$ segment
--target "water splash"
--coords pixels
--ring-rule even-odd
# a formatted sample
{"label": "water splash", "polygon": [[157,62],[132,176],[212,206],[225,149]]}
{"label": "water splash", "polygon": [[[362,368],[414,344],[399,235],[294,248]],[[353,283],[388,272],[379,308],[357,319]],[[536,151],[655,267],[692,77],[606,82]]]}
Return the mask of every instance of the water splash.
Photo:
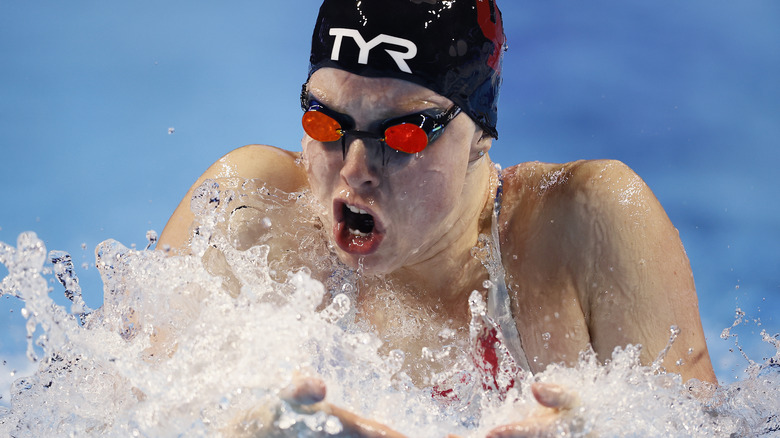
{"label": "water splash", "polygon": [[[311,254],[328,254],[328,247],[306,195],[275,192],[251,182],[238,181],[220,186],[209,181],[196,192],[194,204],[199,220],[193,230],[192,255],[170,255],[163,251],[135,250],[111,240],[98,245],[96,264],[104,283],[104,305],[91,310],[81,300],[81,289],[69,255],[57,250],[48,255],[42,241],[32,233],[22,233],[14,246],[0,242],[0,261],[9,272],[0,285],[1,294],[21,298],[27,320],[29,357],[40,365],[36,373],[13,382],[10,407],[0,409],[0,436],[239,436],[256,435],[324,437],[340,433],[341,425],[331,416],[298,412],[279,396],[296,374],[318,375],[327,383],[329,402],[391,426],[410,436],[437,437],[452,433],[478,438],[497,425],[515,422],[537,410],[528,382],[552,382],[576,391],[582,402],[553,427],[564,436],[600,436],[691,436],[770,435],[780,431],[777,388],[780,383],[780,353],[761,364],[750,362],[747,379],[718,389],[694,381],[684,385],[680,377],[639,363],[640,347],[617,348],[609,362],[601,365],[593,352],[584,352],[574,368],[552,365],[534,377],[513,367],[479,292],[470,297],[473,357],[484,359],[486,354],[478,349],[485,333],[495,333],[495,341],[482,346],[495,349],[496,361],[490,370],[446,357],[444,350],[429,347],[426,358],[455,365],[430,379],[430,385],[415,385],[407,372],[410,352],[383,349],[383,342],[370,329],[356,322],[355,298],[359,284],[355,274],[332,257],[315,258]],[[48,281],[54,277],[71,303],[67,309],[54,303]],[[446,344],[454,339],[453,329],[436,330],[438,340]],[[780,340],[763,331],[762,338],[780,352]],[[446,390],[459,397],[435,397]]]}

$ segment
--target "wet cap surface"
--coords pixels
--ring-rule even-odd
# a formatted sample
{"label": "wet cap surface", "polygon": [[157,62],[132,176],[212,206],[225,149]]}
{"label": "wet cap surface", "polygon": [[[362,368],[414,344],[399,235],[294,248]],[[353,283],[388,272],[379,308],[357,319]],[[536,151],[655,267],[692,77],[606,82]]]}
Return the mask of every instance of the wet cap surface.
{"label": "wet cap surface", "polygon": [[309,76],[322,67],[334,67],[364,76],[397,78],[420,84],[452,100],[491,136],[497,138],[497,103],[501,78],[501,64],[505,41],[500,11],[493,0],[454,0],[450,1],[396,0],[371,1],[363,0],[325,0],[322,5],[313,34]]}

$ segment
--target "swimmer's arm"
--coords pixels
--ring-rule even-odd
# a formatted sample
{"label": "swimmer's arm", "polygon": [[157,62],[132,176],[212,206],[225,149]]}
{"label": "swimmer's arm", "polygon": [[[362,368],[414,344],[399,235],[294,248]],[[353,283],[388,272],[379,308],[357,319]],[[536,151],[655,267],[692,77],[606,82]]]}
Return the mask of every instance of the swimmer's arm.
{"label": "swimmer's arm", "polygon": [[169,248],[175,250],[183,250],[189,242],[190,236],[190,229],[194,219],[190,206],[193,191],[209,178],[218,181],[225,178],[235,178],[258,179],[268,184],[287,192],[298,191],[306,185],[306,177],[302,170],[296,163],[299,154],[270,146],[262,145],[250,145],[233,150],[212,164],[197,180],[191,187],[170,218],[161,235],[157,245],[158,249]]}
{"label": "swimmer's arm", "polygon": [[584,162],[573,173],[577,188],[575,198],[576,231],[583,236],[576,249],[583,255],[578,288],[593,348],[601,360],[610,358],[614,347],[629,344],[643,344],[641,359],[644,365],[651,363],[668,343],[672,324],[681,330],[663,364],[667,371],[681,374],[684,379],[696,378],[705,381],[716,382],[706,344],[698,309],[698,302],[691,268],[678,234],[660,204],[646,184],[628,167],[617,161]]}

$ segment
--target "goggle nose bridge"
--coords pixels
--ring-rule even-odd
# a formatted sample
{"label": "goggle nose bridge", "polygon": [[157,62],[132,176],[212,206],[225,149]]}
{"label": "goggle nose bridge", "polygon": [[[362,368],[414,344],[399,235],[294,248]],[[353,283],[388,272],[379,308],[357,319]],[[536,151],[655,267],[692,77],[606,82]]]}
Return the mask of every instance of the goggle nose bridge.
{"label": "goggle nose bridge", "polygon": [[[338,130],[341,135],[342,150],[343,160],[346,160],[347,146],[347,135],[351,135],[355,138],[365,139],[366,138],[373,139],[379,141],[382,158],[382,162],[383,166],[387,164],[387,162],[385,150],[390,147],[385,143],[385,136],[366,131],[341,129]],[[396,153],[400,151],[394,150]]]}

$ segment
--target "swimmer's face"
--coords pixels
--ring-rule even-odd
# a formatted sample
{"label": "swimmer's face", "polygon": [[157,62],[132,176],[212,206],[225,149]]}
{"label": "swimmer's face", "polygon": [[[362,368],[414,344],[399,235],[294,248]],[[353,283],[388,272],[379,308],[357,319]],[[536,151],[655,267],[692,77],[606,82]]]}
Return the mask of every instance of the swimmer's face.
{"label": "swimmer's face", "polygon": [[[481,132],[466,114],[460,114],[449,123],[442,134],[419,153],[411,155],[391,149],[376,139],[347,136],[346,159],[343,154],[341,140],[322,143],[305,135],[302,141],[305,165],[312,190],[325,208],[322,219],[331,234],[341,260],[352,267],[362,265],[367,273],[389,273],[403,267],[426,261],[442,251],[454,237],[452,231],[474,197],[484,196],[484,189],[471,181],[473,164],[489,146],[489,141],[480,140]],[[325,68],[314,73],[308,85],[309,96],[334,111],[352,117],[355,130],[377,132],[384,121],[419,112],[440,113],[454,105],[450,100],[424,87],[402,80],[386,78],[367,78],[336,69]]]}

